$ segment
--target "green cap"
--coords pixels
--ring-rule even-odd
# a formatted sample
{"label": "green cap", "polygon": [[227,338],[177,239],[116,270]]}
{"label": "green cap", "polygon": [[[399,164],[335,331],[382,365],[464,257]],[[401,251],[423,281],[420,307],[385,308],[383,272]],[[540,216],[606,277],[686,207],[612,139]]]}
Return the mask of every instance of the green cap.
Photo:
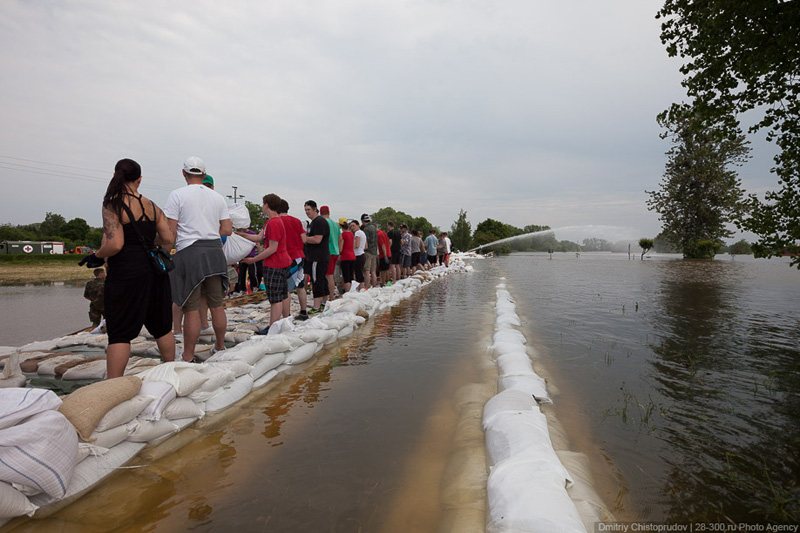
{"label": "green cap", "polygon": [[202,182],[203,185],[208,185],[212,187],[214,186],[214,181],[213,177],[209,174],[206,174],[206,175]]}

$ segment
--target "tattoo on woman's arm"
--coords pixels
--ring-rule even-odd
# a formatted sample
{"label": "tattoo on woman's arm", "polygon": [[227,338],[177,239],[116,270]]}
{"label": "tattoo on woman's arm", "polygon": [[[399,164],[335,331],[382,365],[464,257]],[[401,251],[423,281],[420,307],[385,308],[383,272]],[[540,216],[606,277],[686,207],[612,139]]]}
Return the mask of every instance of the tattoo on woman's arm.
{"label": "tattoo on woman's arm", "polygon": [[118,227],[119,224],[117,219],[111,211],[104,209],[103,212],[103,229],[106,239],[110,240],[114,238],[114,232]]}

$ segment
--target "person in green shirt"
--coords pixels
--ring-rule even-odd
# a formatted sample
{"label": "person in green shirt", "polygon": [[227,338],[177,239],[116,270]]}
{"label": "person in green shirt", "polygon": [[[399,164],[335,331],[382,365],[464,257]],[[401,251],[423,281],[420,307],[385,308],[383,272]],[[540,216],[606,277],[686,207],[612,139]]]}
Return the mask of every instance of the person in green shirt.
{"label": "person in green shirt", "polygon": [[330,233],[328,242],[330,257],[327,268],[326,275],[330,294],[329,298],[332,300],[335,298],[336,290],[334,278],[335,267],[340,254],[343,239],[341,233],[341,229],[338,223],[330,218],[330,207],[324,204],[320,209],[320,213],[327,222],[330,228]]}

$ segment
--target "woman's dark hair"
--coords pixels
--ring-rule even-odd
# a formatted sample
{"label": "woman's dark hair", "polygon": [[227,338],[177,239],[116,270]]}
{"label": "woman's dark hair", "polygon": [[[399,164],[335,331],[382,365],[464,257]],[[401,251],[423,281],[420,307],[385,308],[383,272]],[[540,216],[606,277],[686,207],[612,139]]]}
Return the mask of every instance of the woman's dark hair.
{"label": "woman's dark hair", "polygon": [[103,207],[108,209],[115,213],[122,221],[122,211],[124,203],[124,195],[127,191],[127,184],[135,181],[140,178],[142,174],[140,165],[132,159],[121,159],[116,163],[113,176],[109,184],[103,200]]}

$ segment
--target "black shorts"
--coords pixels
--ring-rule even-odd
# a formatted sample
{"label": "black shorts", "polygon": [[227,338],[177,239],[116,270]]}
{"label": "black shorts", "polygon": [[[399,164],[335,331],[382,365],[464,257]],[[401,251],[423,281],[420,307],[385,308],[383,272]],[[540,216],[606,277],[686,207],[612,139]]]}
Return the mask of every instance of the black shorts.
{"label": "black shorts", "polygon": [[366,259],[365,254],[361,254],[363,255],[356,256],[355,265],[355,273],[354,271],[356,281],[360,283],[364,283],[364,266]]}
{"label": "black shorts", "polygon": [[127,279],[114,279],[111,274],[105,283],[104,294],[104,307],[109,344],[128,343],[139,335],[143,325],[157,340],[172,330],[172,301],[169,277],[149,272],[147,274]]}
{"label": "black shorts", "polygon": [[436,264],[437,262],[437,256],[435,255],[427,255],[428,261],[431,264]]}
{"label": "black shorts", "polygon": [[388,271],[390,264],[390,259],[385,257],[379,259],[378,268],[380,272],[383,272]]}
{"label": "black shorts", "polygon": [[329,295],[329,287],[326,275],[328,263],[328,257],[326,257],[321,261],[312,261],[306,260],[304,264],[310,268],[305,272],[311,277],[312,285],[313,297],[317,298]]}
{"label": "black shorts", "polygon": [[391,262],[392,265],[399,265],[401,261],[401,255],[399,250],[398,249],[396,253],[393,249],[392,251]]}
{"label": "black shorts", "polygon": [[420,252],[416,252],[411,254],[411,265],[412,267],[418,265],[420,262]]}
{"label": "black shorts", "polygon": [[288,297],[288,268],[280,268],[264,267],[263,278],[266,289],[267,300],[272,304],[280,303]]}
{"label": "black shorts", "polygon": [[[339,263],[344,283],[348,284],[352,282],[354,278],[355,260],[348,260],[344,261],[339,261]],[[363,272],[362,275],[363,278]]]}

